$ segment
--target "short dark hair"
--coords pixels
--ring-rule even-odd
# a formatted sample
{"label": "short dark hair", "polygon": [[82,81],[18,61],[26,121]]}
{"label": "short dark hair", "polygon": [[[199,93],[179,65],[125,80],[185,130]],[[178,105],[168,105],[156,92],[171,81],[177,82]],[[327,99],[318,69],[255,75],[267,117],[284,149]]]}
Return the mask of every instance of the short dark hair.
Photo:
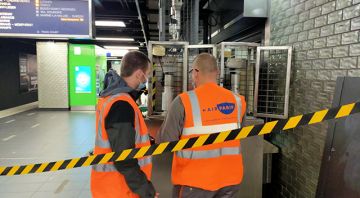
{"label": "short dark hair", "polygon": [[132,51],[125,54],[126,55],[122,58],[121,65],[121,77],[128,77],[132,75],[136,70],[140,69],[145,72],[150,62],[149,58],[143,53],[139,51]]}

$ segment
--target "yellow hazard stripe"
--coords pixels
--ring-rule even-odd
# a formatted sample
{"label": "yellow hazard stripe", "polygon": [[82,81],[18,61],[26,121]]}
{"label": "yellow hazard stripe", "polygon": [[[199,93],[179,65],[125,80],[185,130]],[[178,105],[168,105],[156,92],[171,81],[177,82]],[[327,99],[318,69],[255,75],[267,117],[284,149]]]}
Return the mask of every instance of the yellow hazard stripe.
{"label": "yellow hazard stripe", "polygon": [[151,83],[152,85],[152,90],[151,88],[152,94],[151,92],[152,101],[151,99],[152,104],[151,105],[154,110],[155,110],[156,102],[155,98],[154,100],[153,98],[156,93],[157,92],[155,83],[157,82],[156,71],[156,63],[153,63],[153,68],[152,66],[153,72],[153,74],[151,82],[153,83]]}
{"label": "yellow hazard stripe", "polygon": [[154,150],[153,155],[158,155],[162,153],[163,153],[163,152],[169,144],[169,142],[167,142],[159,144],[155,151]]}
{"label": "yellow hazard stripe", "polygon": [[54,171],[58,170],[60,166],[64,163],[65,160],[61,160],[63,161],[57,161],[51,169],[50,171]]}
{"label": "yellow hazard stripe", "polygon": [[143,157],[148,150],[149,150],[150,146],[143,146],[145,147],[141,147],[139,151],[138,151],[134,157],[134,158],[138,158]]}
{"label": "yellow hazard stripe", "polygon": [[35,171],[35,173],[39,173],[43,172],[46,167],[49,163],[44,163],[42,164],[41,164],[39,168]]}
{"label": "yellow hazard stripe", "polygon": [[204,145],[205,141],[207,140],[210,135],[208,134],[200,136],[199,136],[197,140],[194,144],[193,147],[199,147],[203,145]]}
{"label": "yellow hazard stripe", "polygon": [[300,121],[302,119],[303,115],[298,115],[300,116],[291,117],[288,121],[283,129],[284,130],[291,129],[296,127]]}
{"label": "yellow hazard stripe", "polygon": [[20,167],[21,166],[15,166],[8,172],[10,173],[6,174],[10,176],[15,174],[16,172]]}
{"label": "yellow hazard stripe", "polygon": [[[136,150],[132,149],[127,149],[118,154],[113,152],[104,154],[101,160],[97,163],[93,163],[95,159],[98,155],[94,155],[81,158],[76,158],[68,160],[63,160],[55,162],[46,162],[36,166],[40,166],[35,171],[35,173],[39,173],[47,171],[55,171],[59,170],[65,162],[69,162],[65,169],[71,169],[71,168],[88,166],[92,164],[99,164],[106,163],[111,161],[120,161],[128,159],[138,158],[150,155],[158,155],[167,152],[176,152],[184,149],[201,147],[206,144],[214,144],[235,139],[237,140],[252,136],[267,134],[279,130],[285,130],[294,128],[300,125],[305,125],[318,123],[325,120],[334,119],[345,117],[351,114],[358,113],[360,112],[360,102],[347,104],[340,107],[318,111],[310,114],[302,115],[291,117],[287,120],[281,121],[282,124],[285,123],[284,128],[275,127],[281,122],[277,121],[268,122],[264,124],[253,126],[248,126],[238,129],[211,134],[211,139],[209,134],[207,134],[187,139],[183,139],[173,142],[166,142],[159,144],[137,148]],[[19,171],[22,166],[0,167],[0,175],[4,175],[9,176],[18,174],[21,175],[29,174],[35,166],[33,163],[25,166],[23,170]],[[130,153],[137,151],[133,157],[129,157]],[[54,164],[50,169],[46,167],[50,164]],[[115,160],[112,157],[119,155]],[[304,120],[300,122],[304,116],[306,116]],[[187,144],[191,141],[194,144]],[[327,116],[327,115],[331,111],[331,115]],[[153,152],[149,153],[150,148]],[[231,133],[231,138],[228,138]],[[309,121],[304,121],[309,119]],[[84,163],[79,163],[80,161]],[[7,170],[7,172],[3,171]]]}
{"label": "yellow hazard stripe", "polygon": [[116,161],[120,161],[125,159],[130,153],[132,150],[133,149],[127,149],[123,151],[122,151],[121,155],[118,157]]}
{"label": "yellow hazard stripe", "polygon": [[229,135],[231,131],[227,131],[220,133],[213,143],[215,144],[216,143],[220,143],[225,141],[225,140]]}
{"label": "yellow hazard stripe", "polygon": [[263,135],[266,134],[271,133],[271,132],[278,122],[279,121],[274,121],[266,123],[260,132],[259,135]]}
{"label": "yellow hazard stripe", "polygon": [[28,164],[22,172],[21,175],[23,175],[27,174],[31,171],[34,166],[34,164],[29,164],[29,166]]}
{"label": "yellow hazard stripe", "polygon": [[66,169],[70,169],[75,167],[76,163],[81,159],[79,158],[75,158],[74,160],[73,158],[67,166]]}
{"label": "yellow hazard stripe", "polygon": [[89,156],[83,164],[83,166],[89,166],[93,161],[97,155],[91,155],[93,156]]}
{"label": "yellow hazard stripe", "polygon": [[350,114],[355,105],[355,103],[351,103],[353,104],[344,105],[341,107],[338,113],[335,117],[335,118],[339,118],[347,116]]}
{"label": "yellow hazard stripe", "polygon": [[175,147],[172,149],[172,152],[178,151],[182,149],[188,141],[188,139],[181,139],[183,140],[179,140]]}
{"label": "yellow hazard stripe", "polygon": [[325,117],[328,112],[327,108],[326,110],[319,111],[314,114],[309,123],[309,124],[313,124],[321,122]]}
{"label": "yellow hazard stripe", "polygon": [[254,127],[255,126],[247,126],[243,128],[242,128],[240,132],[235,139],[242,139],[248,136],[249,133],[251,132]]}
{"label": "yellow hazard stripe", "polygon": [[155,77],[152,78],[152,83],[155,83],[157,80],[157,78]]}
{"label": "yellow hazard stripe", "polygon": [[2,174],[2,172],[7,168],[5,167],[0,167],[0,174]]}
{"label": "yellow hazard stripe", "polygon": [[103,164],[108,162],[113,156],[115,153],[113,152],[109,153],[108,153],[103,157],[104,158],[100,160],[99,164]]}

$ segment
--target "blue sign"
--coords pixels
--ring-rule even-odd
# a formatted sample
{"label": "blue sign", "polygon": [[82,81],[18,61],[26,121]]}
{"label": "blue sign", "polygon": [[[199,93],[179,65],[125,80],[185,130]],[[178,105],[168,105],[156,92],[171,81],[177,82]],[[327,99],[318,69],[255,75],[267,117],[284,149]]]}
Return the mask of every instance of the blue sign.
{"label": "blue sign", "polygon": [[76,66],[75,69],[75,93],[91,93],[91,67],[89,66]]}
{"label": "blue sign", "polygon": [[27,37],[47,37],[52,38],[56,37],[75,38],[91,38],[91,1],[87,0],[29,0],[27,1],[0,1],[0,36]]}

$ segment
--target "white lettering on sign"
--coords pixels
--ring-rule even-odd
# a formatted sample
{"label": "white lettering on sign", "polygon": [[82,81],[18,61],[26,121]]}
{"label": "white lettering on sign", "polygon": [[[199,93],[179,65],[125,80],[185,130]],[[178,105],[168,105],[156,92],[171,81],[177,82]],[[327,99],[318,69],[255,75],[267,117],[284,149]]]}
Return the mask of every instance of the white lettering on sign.
{"label": "white lettering on sign", "polygon": [[19,27],[31,27],[34,25],[31,23],[15,23],[14,26]]}

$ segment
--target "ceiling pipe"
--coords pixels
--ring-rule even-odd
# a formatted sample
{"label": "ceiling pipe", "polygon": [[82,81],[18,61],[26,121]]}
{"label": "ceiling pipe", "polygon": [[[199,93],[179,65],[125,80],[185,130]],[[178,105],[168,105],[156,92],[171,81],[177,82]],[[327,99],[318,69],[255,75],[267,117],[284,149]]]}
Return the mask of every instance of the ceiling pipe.
{"label": "ceiling pipe", "polygon": [[122,0],[119,0],[120,4],[121,4],[122,8],[124,8],[124,4],[123,4]]}
{"label": "ceiling pipe", "polygon": [[100,7],[101,9],[105,9],[104,8],[101,2],[99,1],[101,0],[95,0],[93,1],[95,6]]}
{"label": "ceiling pipe", "polygon": [[159,41],[165,41],[166,37],[166,14],[167,0],[159,0],[159,5],[158,3],[159,9],[159,20],[158,24],[159,34]]}
{"label": "ceiling pipe", "polygon": [[181,21],[181,9],[183,4],[183,0],[172,0],[171,13],[171,18],[169,27],[169,31],[172,37],[172,40],[178,40],[180,39]]}
{"label": "ceiling pipe", "polygon": [[128,0],[124,0],[125,3],[128,9],[130,9],[129,5],[127,1]]}
{"label": "ceiling pipe", "polygon": [[199,0],[195,0],[193,1],[189,1],[192,3],[191,12],[190,23],[191,21],[190,36],[190,43],[193,44],[198,44],[199,30]]}
{"label": "ceiling pipe", "polygon": [[144,26],[141,13],[139,4],[138,0],[135,0],[137,10],[139,19],[140,21],[141,26],[144,37],[145,42],[145,46],[147,46],[147,40]]}

